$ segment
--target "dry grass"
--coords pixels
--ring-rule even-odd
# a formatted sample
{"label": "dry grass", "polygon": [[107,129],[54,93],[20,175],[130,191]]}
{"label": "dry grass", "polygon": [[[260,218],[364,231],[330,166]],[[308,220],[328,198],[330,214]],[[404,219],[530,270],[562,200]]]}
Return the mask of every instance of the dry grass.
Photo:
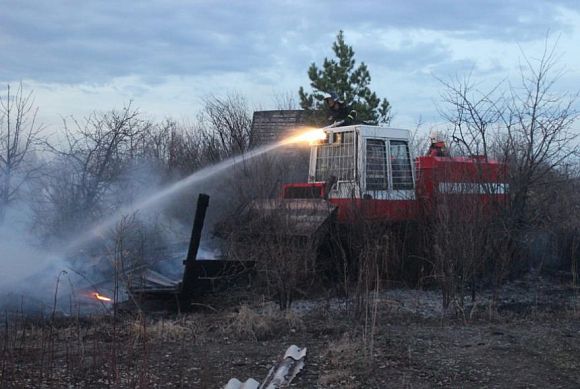
{"label": "dry grass", "polygon": [[285,323],[290,331],[298,331],[305,330],[306,326],[302,317],[302,316],[295,312],[288,310],[283,315],[283,319],[284,323]]}
{"label": "dry grass", "polygon": [[330,365],[336,368],[341,369],[352,367],[354,361],[358,359],[361,353],[361,342],[354,339],[348,334],[344,334],[338,341],[332,342],[329,345],[326,351],[325,355]]}
{"label": "dry grass", "polygon": [[273,333],[273,319],[272,315],[266,314],[260,314],[246,305],[242,305],[237,312],[230,315],[229,318],[229,323],[224,329],[225,333],[229,333],[234,335],[239,338],[250,338],[255,340],[264,339]]}
{"label": "dry grass", "polygon": [[270,338],[276,334],[278,335],[305,329],[305,325],[303,320],[300,315],[294,312],[290,311],[281,312],[270,308],[254,309],[244,304],[234,313],[228,315],[226,319],[228,324],[222,328],[223,334],[232,335],[240,339],[265,340]]}
{"label": "dry grass", "polygon": [[[572,306],[562,305],[559,312],[543,311],[542,306],[530,311],[501,311],[490,321],[482,310],[478,311],[482,317],[465,324],[462,320],[452,319],[442,322],[437,317],[425,319],[420,313],[394,313],[390,304],[378,304],[379,314],[376,327],[374,352],[370,357],[365,339],[364,322],[354,320],[338,308],[330,315],[322,309],[310,313],[280,312],[272,302],[239,306],[237,310],[158,318],[89,318],[78,321],[38,322],[12,320],[0,328],[0,387],[107,387],[130,388],[163,387],[222,387],[231,378],[263,377],[271,366],[271,359],[291,343],[309,347],[306,367],[297,378],[296,387],[353,388],[400,387],[523,387],[534,385],[541,387],[578,387],[578,365],[580,350],[575,341],[579,331],[578,316]],[[429,293],[423,298],[438,300]],[[567,295],[559,301],[569,301]],[[512,371],[524,371],[516,376]]]}
{"label": "dry grass", "polygon": [[186,340],[195,344],[201,344],[205,342],[207,333],[205,327],[202,323],[200,318],[193,315],[169,319],[160,319],[147,324],[141,319],[137,319],[132,321],[128,324],[129,332],[135,342],[143,341],[146,337],[154,341],[175,342]]}
{"label": "dry grass", "polygon": [[362,343],[352,338],[349,334],[345,333],[339,340],[330,343],[323,354],[323,358],[328,362],[327,371],[319,376],[318,384],[324,387],[337,387],[346,388],[357,387],[352,381],[353,374],[356,370],[356,367],[362,354]]}
{"label": "dry grass", "polygon": [[322,374],[318,380],[318,384],[322,387],[332,387],[334,388],[338,387],[347,389],[352,388],[356,388],[357,384],[353,383],[349,383],[350,377],[350,372],[346,370],[339,370],[337,371],[331,371],[327,373]]}

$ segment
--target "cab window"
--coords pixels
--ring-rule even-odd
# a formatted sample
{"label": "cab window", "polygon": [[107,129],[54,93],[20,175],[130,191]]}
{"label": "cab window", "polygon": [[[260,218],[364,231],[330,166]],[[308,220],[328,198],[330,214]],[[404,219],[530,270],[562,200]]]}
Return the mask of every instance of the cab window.
{"label": "cab window", "polygon": [[385,140],[368,139],[366,143],[366,190],[372,191],[373,190],[388,190],[388,184],[386,149]]}
{"label": "cab window", "polygon": [[413,181],[412,170],[408,145],[407,141],[402,141],[390,140],[390,157],[392,176],[393,190],[406,190],[413,189],[414,186]]}

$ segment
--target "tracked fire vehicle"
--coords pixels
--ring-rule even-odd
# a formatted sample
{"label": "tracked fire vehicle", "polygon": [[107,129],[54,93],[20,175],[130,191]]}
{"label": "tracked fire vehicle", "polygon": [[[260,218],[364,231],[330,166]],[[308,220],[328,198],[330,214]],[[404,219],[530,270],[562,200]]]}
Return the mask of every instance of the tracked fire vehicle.
{"label": "tracked fire vehicle", "polygon": [[[299,137],[303,139],[316,139],[311,145],[308,182],[283,185],[278,198],[256,200],[247,205],[236,220],[230,219],[220,225],[224,230],[220,235],[233,245],[227,251],[232,254],[221,260],[198,260],[197,255],[205,213],[209,200],[208,196],[200,195],[182,282],[169,285],[161,284],[157,281],[153,287],[136,285],[131,292],[144,300],[176,301],[179,309],[191,308],[191,301],[220,284],[230,287],[241,279],[252,279],[252,273],[267,270],[270,277],[279,276],[273,280],[282,306],[291,293],[287,280],[306,267],[321,269],[321,264],[311,259],[338,241],[328,239],[331,231],[339,231],[338,238],[346,231],[351,238],[349,227],[362,222],[380,233],[383,226],[412,224],[422,226],[434,220],[442,209],[457,208],[469,223],[470,209],[476,208],[492,217],[498,206],[505,201],[507,189],[505,165],[482,156],[450,157],[444,143],[433,141],[427,155],[413,159],[410,150],[410,134],[407,130],[364,125],[325,128]],[[285,258],[296,258],[297,268]],[[325,270],[333,272],[327,263],[322,265]],[[149,275],[145,281],[153,282]]]}
{"label": "tracked fire vehicle", "polygon": [[312,143],[309,168],[308,182],[283,185],[278,199],[255,201],[249,205],[248,212],[254,224],[258,225],[268,219],[278,218],[288,234],[310,236],[319,233],[323,226],[333,222],[344,225],[365,221],[390,224],[411,221],[422,221],[434,217],[443,201],[448,205],[470,204],[489,208],[487,212],[493,212],[493,207],[505,200],[507,186],[505,165],[482,156],[450,157],[442,141],[433,141],[427,155],[413,159],[410,150],[410,134],[408,130],[365,125],[325,128],[323,138]]}

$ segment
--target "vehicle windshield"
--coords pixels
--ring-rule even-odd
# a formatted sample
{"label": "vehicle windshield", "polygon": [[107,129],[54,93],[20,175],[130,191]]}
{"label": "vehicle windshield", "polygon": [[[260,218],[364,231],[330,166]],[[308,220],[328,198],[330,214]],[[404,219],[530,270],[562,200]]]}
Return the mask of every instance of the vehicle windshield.
{"label": "vehicle windshield", "polygon": [[353,181],[355,176],[355,137],[353,131],[340,133],[332,133],[332,142],[327,143],[316,146],[316,158],[315,181],[319,182],[328,180],[330,176],[334,176],[341,181]]}

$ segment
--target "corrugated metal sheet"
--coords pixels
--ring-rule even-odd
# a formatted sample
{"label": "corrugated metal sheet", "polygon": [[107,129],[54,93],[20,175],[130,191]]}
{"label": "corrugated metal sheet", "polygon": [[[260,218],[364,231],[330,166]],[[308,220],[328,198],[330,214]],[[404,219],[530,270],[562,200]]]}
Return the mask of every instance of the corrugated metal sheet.
{"label": "corrugated metal sheet", "polygon": [[304,367],[306,354],[306,348],[300,348],[292,344],[287,350],[282,360],[271,369],[268,375],[261,385],[259,389],[274,389],[288,386],[296,376]]}
{"label": "corrugated metal sheet", "polygon": [[258,389],[260,384],[260,383],[252,378],[251,378],[244,382],[242,382],[235,378],[232,378],[224,388],[225,389]]}
{"label": "corrugated metal sheet", "polygon": [[171,279],[147,267],[142,267],[144,268],[137,269],[129,273],[128,274],[130,289],[132,292],[153,291],[177,291],[178,287],[179,281]]}
{"label": "corrugated metal sheet", "polygon": [[303,368],[305,364],[306,352],[306,348],[300,348],[295,345],[291,345],[286,351],[282,359],[271,368],[268,375],[261,384],[252,377],[243,383],[236,378],[232,378],[223,389],[275,389],[288,386],[296,376]]}

